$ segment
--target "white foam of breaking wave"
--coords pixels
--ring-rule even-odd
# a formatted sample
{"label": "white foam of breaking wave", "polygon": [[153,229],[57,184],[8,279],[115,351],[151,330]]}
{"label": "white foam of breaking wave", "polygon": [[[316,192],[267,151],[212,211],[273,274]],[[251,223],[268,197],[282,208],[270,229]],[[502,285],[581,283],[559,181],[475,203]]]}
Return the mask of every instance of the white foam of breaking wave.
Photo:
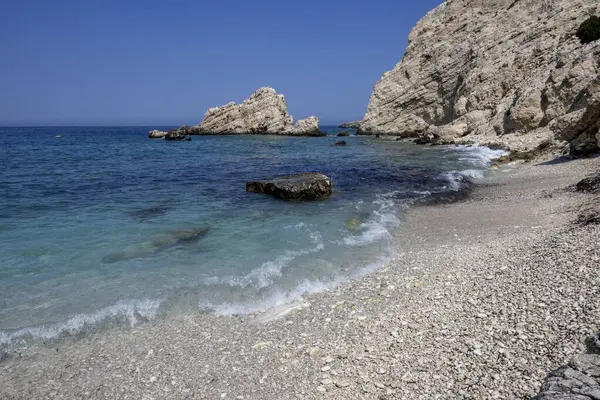
{"label": "white foam of breaking wave", "polygon": [[65,321],[24,328],[13,331],[4,331],[0,332],[0,345],[6,345],[11,343],[16,340],[27,338],[38,339],[51,339],[56,338],[64,334],[75,335],[85,330],[85,328],[99,324],[112,318],[126,318],[130,325],[134,326],[140,322],[154,319],[156,315],[161,302],[160,300],[138,300],[134,301],[122,301],[89,314],[81,314],[70,318]]}
{"label": "white foam of breaking wave", "polygon": [[494,159],[508,155],[509,152],[502,150],[493,150],[483,146],[475,145],[453,145],[448,148],[461,151],[460,161],[470,164],[481,169],[475,169],[471,168],[460,171],[455,170],[442,173],[440,177],[448,182],[448,186],[445,189],[456,191],[463,189],[466,183],[481,179],[485,176],[484,172],[485,168],[489,167]]}
{"label": "white foam of breaking wave", "polygon": [[392,198],[396,192],[392,192],[387,194],[381,195],[372,203],[379,206],[378,210],[373,211],[373,215],[365,222],[359,225],[360,234],[343,238],[343,243],[347,246],[363,246],[383,240],[391,240],[392,236],[391,231],[400,226],[400,221],[394,213],[395,204]]}
{"label": "white foam of breaking wave", "polygon": [[204,300],[199,302],[199,307],[203,309],[207,309],[211,310],[217,314],[226,316],[251,314],[260,311],[264,311],[284,305],[296,302],[311,294],[323,292],[338,286],[347,281],[353,279],[373,273],[382,267],[393,258],[393,254],[390,248],[390,252],[383,255],[376,261],[364,267],[359,269],[353,274],[349,276],[338,276],[329,280],[324,280],[318,279],[312,280],[306,279],[300,282],[297,286],[290,290],[276,290],[270,295],[265,298],[253,302],[237,303],[215,303]]}
{"label": "white foam of breaking wave", "polygon": [[486,167],[490,165],[493,160],[503,156],[506,156],[510,154],[508,151],[502,150],[493,150],[484,146],[474,145],[469,146],[465,145],[450,146],[453,148],[459,150],[462,154],[459,160],[481,167]]}
{"label": "white foam of breaking wave", "polygon": [[469,170],[457,171],[451,171],[442,173],[440,177],[445,180],[448,184],[444,189],[446,190],[459,191],[464,188],[465,184],[480,179],[484,177],[484,173],[482,170],[468,169]]}
{"label": "white foam of breaking wave", "polygon": [[439,176],[449,184],[442,189],[446,190],[458,191],[462,189],[462,184],[464,181],[464,177],[457,171],[452,171],[448,172],[444,172]]}
{"label": "white foam of breaking wave", "polygon": [[312,231],[305,223],[298,223],[294,228],[307,230],[306,231],[315,247],[309,249],[293,251],[288,250],[274,260],[266,261],[257,268],[253,269],[246,275],[242,277],[229,276],[223,277],[214,277],[204,280],[204,285],[225,285],[242,287],[243,288],[251,286],[260,289],[268,287],[274,284],[276,280],[282,276],[282,270],[292,261],[297,257],[321,251],[325,248],[322,239],[322,235],[317,231]]}

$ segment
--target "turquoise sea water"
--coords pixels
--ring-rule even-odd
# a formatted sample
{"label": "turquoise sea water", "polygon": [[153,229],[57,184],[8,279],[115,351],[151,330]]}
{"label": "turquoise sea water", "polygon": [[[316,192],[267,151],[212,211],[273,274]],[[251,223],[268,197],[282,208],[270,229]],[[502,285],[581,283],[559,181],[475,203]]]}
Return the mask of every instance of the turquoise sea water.
{"label": "turquoise sea water", "polygon": [[[330,136],[323,138],[298,138],[267,136],[194,137],[192,142],[171,142],[147,139],[148,127],[132,128],[0,128],[0,348],[26,341],[72,335],[116,323],[135,324],[167,314],[204,310],[225,314],[249,313],[284,303],[376,269],[395,254],[390,242],[401,233],[402,215],[411,204],[455,197],[469,185],[469,181],[487,171],[490,159],[500,153],[477,147],[424,147],[367,137],[334,138],[337,129],[328,129]],[[323,172],[332,178],[336,190],[329,200],[311,203],[286,202],[244,191],[247,180],[307,171]],[[333,146],[340,138],[348,142],[348,147]]]}

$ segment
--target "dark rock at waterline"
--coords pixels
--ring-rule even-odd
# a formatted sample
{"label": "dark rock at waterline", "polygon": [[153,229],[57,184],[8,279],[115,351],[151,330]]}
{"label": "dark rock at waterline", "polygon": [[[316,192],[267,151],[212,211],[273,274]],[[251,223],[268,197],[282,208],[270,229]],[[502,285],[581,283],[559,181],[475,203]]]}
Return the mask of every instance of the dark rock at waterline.
{"label": "dark rock at waterline", "polygon": [[151,257],[171,248],[181,246],[188,246],[196,243],[205,237],[210,229],[203,227],[192,227],[169,231],[165,234],[154,237],[150,241],[141,243],[132,248],[123,251],[110,254],[103,258],[102,261],[107,264],[139,258]]}
{"label": "dark rock at waterline", "polygon": [[165,140],[172,141],[181,141],[188,140],[188,138],[182,134],[177,131],[171,131],[167,133],[165,137]]}
{"label": "dark rock at waterline", "polygon": [[339,133],[336,135],[339,137],[346,137],[350,136],[348,132],[343,131]]}
{"label": "dark rock at waterline", "polygon": [[[420,137],[415,139],[414,139],[413,143],[419,145],[424,145],[429,144],[430,141],[426,138],[424,137]],[[401,141],[404,138],[400,138]]]}
{"label": "dark rock at waterline", "polygon": [[335,146],[345,146],[348,144],[344,141],[339,141],[335,143]]}
{"label": "dark rock at waterline", "polygon": [[189,126],[185,125],[173,130],[175,132],[179,134],[180,135],[198,135],[202,133],[199,127],[200,126]]}
{"label": "dark rock at waterline", "polygon": [[595,176],[586,178],[582,180],[576,184],[576,192],[592,193],[596,194],[600,193],[600,174]]}
{"label": "dark rock at waterline", "polygon": [[332,187],[331,180],[325,174],[310,172],[286,176],[269,178],[259,181],[251,181],[246,184],[246,190],[250,192],[267,194],[285,200],[321,200],[330,196],[332,192]]}

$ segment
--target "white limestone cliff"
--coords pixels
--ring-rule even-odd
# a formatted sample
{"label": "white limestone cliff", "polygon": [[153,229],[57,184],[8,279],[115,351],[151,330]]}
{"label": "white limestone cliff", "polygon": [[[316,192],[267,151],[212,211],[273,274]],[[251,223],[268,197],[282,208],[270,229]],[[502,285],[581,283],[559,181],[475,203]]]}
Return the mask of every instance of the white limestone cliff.
{"label": "white limestone cliff", "polygon": [[600,145],[600,40],[582,45],[575,34],[580,24],[592,14],[600,14],[600,2],[592,0],[448,0],[427,14],[410,33],[408,46],[402,59],[393,70],[386,72],[376,85],[360,127],[360,133],[419,137],[427,141],[448,142],[472,141],[485,144],[499,144],[515,150],[528,151],[551,143],[560,147],[569,147],[574,154],[597,150]]}

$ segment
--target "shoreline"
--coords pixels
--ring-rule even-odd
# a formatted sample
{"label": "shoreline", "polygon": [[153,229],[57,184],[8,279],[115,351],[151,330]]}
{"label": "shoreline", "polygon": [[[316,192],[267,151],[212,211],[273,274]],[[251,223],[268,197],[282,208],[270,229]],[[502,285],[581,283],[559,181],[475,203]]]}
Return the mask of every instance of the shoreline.
{"label": "shoreline", "polygon": [[[586,264],[584,259],[592,257],[600,230],[594,226],[571,229],[570,225],[589,196],[563,190],[599,167],[598,158],[551,165],[523,165],[508,174],[482,180],[467,199],[453,203],[411,207],[403,221],[396,259],[376,272],[321,293],[313,294],[275,318],[265,318],[269,313],[227,317],[201,313],[155,321],[127,329],[117,328],[49,348],[41,346],[23,353],[22,358],[0,362],[0,398],[84,397],[95,398],[242,398],[249,399],[295,398],[434,398],[513,398],[534,395],[546,374],[583,350],[583,339],[595,330],[600,316],[600,300],[596,299],[598,278],[594,278],[594,260]],[[547,271],[553,265],[555,275]]]}

